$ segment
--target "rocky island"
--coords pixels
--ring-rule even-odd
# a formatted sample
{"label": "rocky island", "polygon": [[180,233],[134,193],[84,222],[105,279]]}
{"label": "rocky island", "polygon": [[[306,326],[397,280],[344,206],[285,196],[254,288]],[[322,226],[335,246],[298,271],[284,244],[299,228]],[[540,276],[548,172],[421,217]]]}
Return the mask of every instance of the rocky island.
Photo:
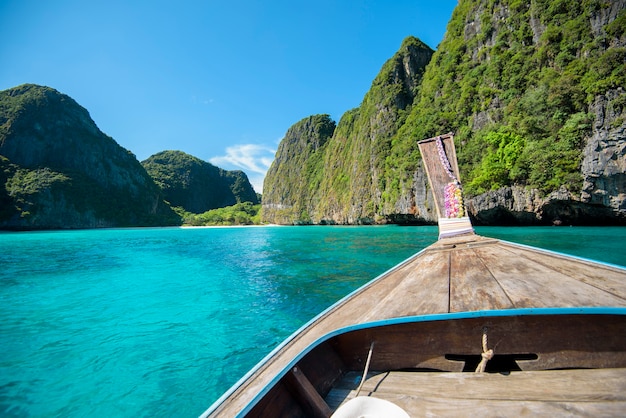
{"label": "rocky island", "polygon": [[324,114],[305,118],[288,129],[264,183],[263,218],[266,222],[309,224],[435,223],[436,219],[416,141],[454,131],[460,167],[471,217],[476,225],[586,225],[626,225],[626,2],[513,2],[497,1],[460,1],[448,25],[446,34],[436,52],[412,36],[405,39],[398,52],[384,64],[359,107],[346,112],[336,124]]}

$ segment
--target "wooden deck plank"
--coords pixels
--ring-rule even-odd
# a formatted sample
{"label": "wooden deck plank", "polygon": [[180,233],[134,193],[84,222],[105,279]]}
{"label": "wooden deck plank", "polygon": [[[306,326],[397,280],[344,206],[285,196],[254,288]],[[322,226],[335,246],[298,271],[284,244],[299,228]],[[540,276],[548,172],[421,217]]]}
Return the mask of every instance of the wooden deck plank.
{"label": "wooden deck plank", "polygon": [[626,282],[624,279],[624,270],[617,267],[613,267],[606,265],[601,265],[588,261],[578,259],[574,259],[556,254],[535,250],[526,249],[515,244],[502,242],[500,245],[507,247],[516,252],[523,248],[523,255],[528,260],[548,266],[553,266],[558,262],[558,268],[560,272],[574,279],[608,292],[613,294],[623,299],[626,298]]}
{"label": "wooden deck plank", "polygon": [[524,371],[512,372],[508,374],[492,373],[420,372],[395,371],[376,374],[370,373],[362,389],[362,394],[375,393],[403,393],[411,396],[434,397],[445,394],[446,399],[477,399],[542,401],[546,402],[559,401],[626,401],[626,369],[572,369],[570,370]]}
{"label": "wooden deck plank", "polygon": [[363,317],[367,320],[373,320],[383,317],[387,318],[397,316],[401,316],[448,312],[449,306],[449,254],[445,252],[431,252],[420,258],[419,263],[412,263],[408,265],[401,271],[394,273],[403,276],[395,287],[386,289],[386,295],[378,300],[368,298],[366,310],[370,312]]}
{"label": "wooden deck plank", "polygon": [[[494,283],[488,281],[491,274],[515,307],[578,306],[626,306],[622,283],[626,283],[624,270],[615,269],[592,276],[593,286],[588,285],[575,274],[577,264],[584,265],[575,260],[560,271],[555,271],[542,255],[485,237],[471,235],[454,237],[441,240],[359,290],[352,297],[336,305],[301,334],[289,341],[281,353],[259,367],[250,379],[244,382],[227,401],[217,407],[210,416],[233,416],[239,411],[299,353],[318,338],[339,328],[358,323],[411,315],[448,312],[451,306],[454,311],[460,310],[492,309],[504,302]],[[467,250],[471,250],[482,258],[482,264],[489,267],[485,273],[484,290],[469,285],[469,281],[483,275],[480,263],[462,261],[468,255]],[[494,298],[489,303],[472,305],[471,292],[481,292]],[[454,286],[450,287],[450,273],[452,269]],[[456,301],[458,297],[467,300],[462,304]],[[455,265],[467,271],[456,270]]]}
{"label": "wooden deck plank", "polygon": [[[574,415],[617,416],[624,413],[626,405],[626,369],[580,369],[525,372],[513,372],[507,375],[484,373],[480,374],[472,373],[406,372],[369,373],[360,396],[373,396],[391,401],[404,409],[412,416],[444,416],[459,415],[470,416],[476,413],[489,416],[517,416],[521,414],[560,415],[567,413]],[[335,409],[341,404],[353,398],[360,380],[357,373],[348,373],[326,399],[331,408]]]}
{"label": "wooden deck plank", "polygon": [[501,309],[508,309],[514,307],[511,301],[481,259],[477,257],[475,248],[469,248],[451,252],[450,293],[450,312]]}
{"label": "wooden deck plank", "polygon": [[403,396],[387,396],[382,399],[390,401],[407,411],[412,418],[429,417],[479,417],[483,418],[494,417],[502,418],[535,417],[590,417],[599,418],[604,417],[608,418],[623,417],[626,409],[626,402],[622,401],[604,402],[570,402],[566,401],[558,402],[511,401],[491,400],[457,400],[453,402],[440,398],[425,398],[419,399]]}
{"label": "wooden deck plank", "polygon": [[476,253],[488,267],[491,273],[517,308],[534,307],[593,306],[626,306],[626,300],[613,294],[580,281],[565,274],[560,269],[560,263],[554,261],[551,266],[536,262],[526,256],[528,251],[522,250],[514,252],[511,247],[502,245],[496,246],[484,246],[476,249]]}

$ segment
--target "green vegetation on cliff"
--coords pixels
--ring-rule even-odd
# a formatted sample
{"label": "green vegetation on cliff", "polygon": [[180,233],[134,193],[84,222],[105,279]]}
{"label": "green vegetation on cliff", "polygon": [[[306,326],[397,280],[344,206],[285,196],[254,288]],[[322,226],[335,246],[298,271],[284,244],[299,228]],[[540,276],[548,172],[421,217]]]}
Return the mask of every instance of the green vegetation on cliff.
{"label": "green vegetation on cliff", "polygon": [[[376,197],[377,193],[397,195],[394,180],[386,175],[387,158],[392,147],[392,135],[403,125],[412,105],[415,96],[419,93],[421,80],[433,53],[429,47],[416,38],[410,37],[403,41],[399,51],[385,63],[364,98],[359,108],[346,112],[340,121],[333,139],[329,143],[324,166],[326,177],[322,182],[320,192],[321,210],[330,215],[343,212],[346,220],[359,223],[373,223],[378,215],[395,211],[392,207],[385,208],[384,202]],[[370,201],[354,209],[354,203],[365,199]],[[366,199],[371,195],[374,199]]]}
{"label": "green vegetation on cliff", "polygon": [[[270,222],[283,223],[306,223],[310,222],[308,207],[320,202],[315,201],[315,194],[319,187],[320,183],[325,176],[323,165],[323,158],[326,148],[326,143],[333,135],[335,128],[335,122],[330,119],[329,114],[311,116],[300,121],[292,126],[287,132],[280,144],[274,160],[266,176],[263,196],[265,216]],[[270,202],[282,202],[276,205]]]}
{"label": "green vegetation on cliff", "polygon": [[181,207],[186,211],[193,213],[202,213],[212,209],[220,208],[244,202],[258,203],[258,198],[246,175],[241,171],[227,171],[180,151],[164,151],[150,157],[141,163],[163,192],[165,200],[175,207]]}
{"label": "green vegetation on cliff", "polygon": [[[537,190],[540,195],[547,196],[563,187],[574,195],[590,195],[589,186],[599,174],[582,174],[585,146],[593,135],[624,126],[626,103],[626,14],[624,1],[583,0],[578,2],[563,0],[460,0],[448,25],[445,37],[435,53],[414,37],[408,37],[394,56],[384,64],[360,106],[345,113],[331,137],[318,152],[303,154],[291,159],[300,143],[308,143],[307,134],[301,131],[298,143],[286,135],[264,185],[264,220],[272,222],[356,223],[435,220],[416,141],[454,131],[461,174],[468,197],[511,186]],[[606,184],[619,185],[618,177]],[[620,176],[611,169],[607,174]]]}
{"label": "green vegetation on cliff", "polygon": [[[265,223],[338,223],[431,222],[436,220],[416,141],[443,133],[454,132],[461,175],[468,201],[483,202],[486,211],[496,208],[539,217],[550,212],[553,219],[568,212],[582,218],[596,209],[602,218],[620,217],[626,223],[624,132],[626,128],[626,0],[533,0],[460,0],[448,25],[446,35],[436,52],[414,37],[406,37],[398,51],[383,65],[359,107],[347,111],[337,124],[324,114],[307,117],[290,127],[265,178],[262,216]],[[167,151],[154,155],[140,164],[132,154],[98,129],[86,110],[69,97],[45,86],[25,85],[0,92],[0,228],[26,229],[180,224],[180,214],[191,223],[258,223],[258,197],[243,172],[223,170],[179,151]],[[510,198],[522,203],[513,209]],[[177,208],[177,216],[168,203]]]}
{"label": "green vegetation on cliff", "polygon": [[69,97],[47,87],[32,85],[24,85],[0,92],[0,199],[2,206],[0,213],[0,229],[36,229],[171,225],[180,224],[180,219],[162,199],[160,191],[134,156],[98,129],[86,110]]}
{"label": "green vegetation on cliff", "polygon": [[300,223],[349,222],[372,223],[376,215],[381,209],[377,199],[370,199],[380,187],[386,192],[393,185],[384,175],[385,159],[391,147],[391,137],[404,122],[414,97],[419,90],[420,81],[433,52],[430,48],[414,37],[409,37],[403,43],[399,52],[386,63],[380,73],[373,82],[360,107],[346,112],[337,125],[326,115],[318,115],[302,120],[289,129],[279,148],[265,180],[263,202],[263,220],[277,223]]}
{"label": "green vegetation on cliff", "polygon": [[466,184],[466,192],[472,195],[514,184],[532,187],[547,193],[565,184],[570,191],[580,191],[583,179],[580,170],[584,138],[590,134],[593,121],[589,109],[598,94],[626,85],[626,49],[622,46],[612,46],[611,38],[623,31],[624,9],[612,23],[603,28],[596,23],[598,14],[605,12],[610,5],[603,1],[587,0],[579,2],[546,0],[533,2],[485,0],[481,1],[461,1],[454,12],[445,37],[428,68],[422,84],[422,90],[405,125],[399,131],[390,159],[397,175],[407,180],[407,172],[400,168],[408,153],[414,159],[417,152],[414,146],[416,139],[431,137],[445,131],[455,131],[461,172]]}
{"label": "green vegetation on cliff", "polygon": [[[32,85],[24,85],[0,92],[0,229],[41,229],[179,225],[184,217],[194,224],[245,224],[258,223],[258,198],[243,171],[227,171],[179,151],[166,151],[150,157],[141,165],[132,153],[124,149],[98,129],[86,110],[69,97],[47,87]],[[206,211],[236,205],[215,214]],[[173,211],[169,204],[177,207],[178,214]]]}
{"label": "green vegetation on cliff", "polygon": [[261,225],[260,214],[261,205],[248,202],[244,202],[229,206],[210,210],[200,214],[196,214],[184,211],[182,208],[175,208],[183,220],[183,225],[188,226],[223,226],[246,225]]}

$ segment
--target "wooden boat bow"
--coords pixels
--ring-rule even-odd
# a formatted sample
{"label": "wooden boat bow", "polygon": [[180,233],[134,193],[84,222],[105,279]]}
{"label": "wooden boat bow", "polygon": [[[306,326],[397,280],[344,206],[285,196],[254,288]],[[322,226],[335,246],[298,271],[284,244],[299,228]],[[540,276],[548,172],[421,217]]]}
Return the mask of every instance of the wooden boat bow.
{"label": "wooden boat bow", "polygon": [[[560,401],[564,408],[578,408],[594,415],[610,415],[626,405],[626,269],[476,235],[464,211],[446,211],[446,187],[459,181],[452,135],[419,142],[440,218],[440,240],[361,287],[320,314],[283,342],[201,416],[205,417],[260,416],[328,416],[340,405],[355,395],[371,346],[375,343],[363,392],[400,403],[413,417],[430,413],[448,415],[454,412],[445,402],[437,403],[437,396],[448,396],[455,399],[457,410],[488,415],[514,416],[523,412],[518,405],[537,408],[535,412],[544,414],[564,412],[553,404]],[[489,349],[495,349],[485,369],[509,373],[516,371],[532,374],[515,375],[518,381],[529,380],[539,389],[558,384],[570,389],[550,396],[533,392],[531,383],[525,391],[513,389],[517,383],[486,377],[485,388],[509,387],[507,394],[487,394],[477,389],[461,400],[457,395],[462,392],[459,381],[478,379],[462,373],[477,368]],[[600,378],[615,385],[608,389],[593,380]],[[564,401],[568,392],[585,394]],[[570,382],[562,383],[564,379],[579,379],[582,387]],[[446,382],[453,383],[454,391],[442,389]],[[424,392],[427,386],[435,387],[439,392]],[[484,333],[489,337],[490,344],[481,343]],[[577,369],[570,374],[554,369]],[[450,165],[442,163],[441,149]],[[595,369],[586,374],[583,369]]]}

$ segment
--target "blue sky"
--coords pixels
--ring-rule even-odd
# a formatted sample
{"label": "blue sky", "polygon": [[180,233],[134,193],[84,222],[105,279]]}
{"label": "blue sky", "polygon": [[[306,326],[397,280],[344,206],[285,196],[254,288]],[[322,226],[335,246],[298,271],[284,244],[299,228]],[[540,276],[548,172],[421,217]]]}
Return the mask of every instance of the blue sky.
{"label": "blue sky", "polygon": [[311,114],[329,114],[337,123],[344,112],[359,105],[381,67],[399,48],[403,39],[412,34],[434,49],[441,41],[457,0],[322,0],[318,1],[190,0],[0,0],[0,90],[26,83],[46,85],[70,96],[87,109],[100,129],[135,154],[140,161],[162,150],[180,150],[226,169],[241,169],[247,174],[258,192],[279,143],[290,126]]}

